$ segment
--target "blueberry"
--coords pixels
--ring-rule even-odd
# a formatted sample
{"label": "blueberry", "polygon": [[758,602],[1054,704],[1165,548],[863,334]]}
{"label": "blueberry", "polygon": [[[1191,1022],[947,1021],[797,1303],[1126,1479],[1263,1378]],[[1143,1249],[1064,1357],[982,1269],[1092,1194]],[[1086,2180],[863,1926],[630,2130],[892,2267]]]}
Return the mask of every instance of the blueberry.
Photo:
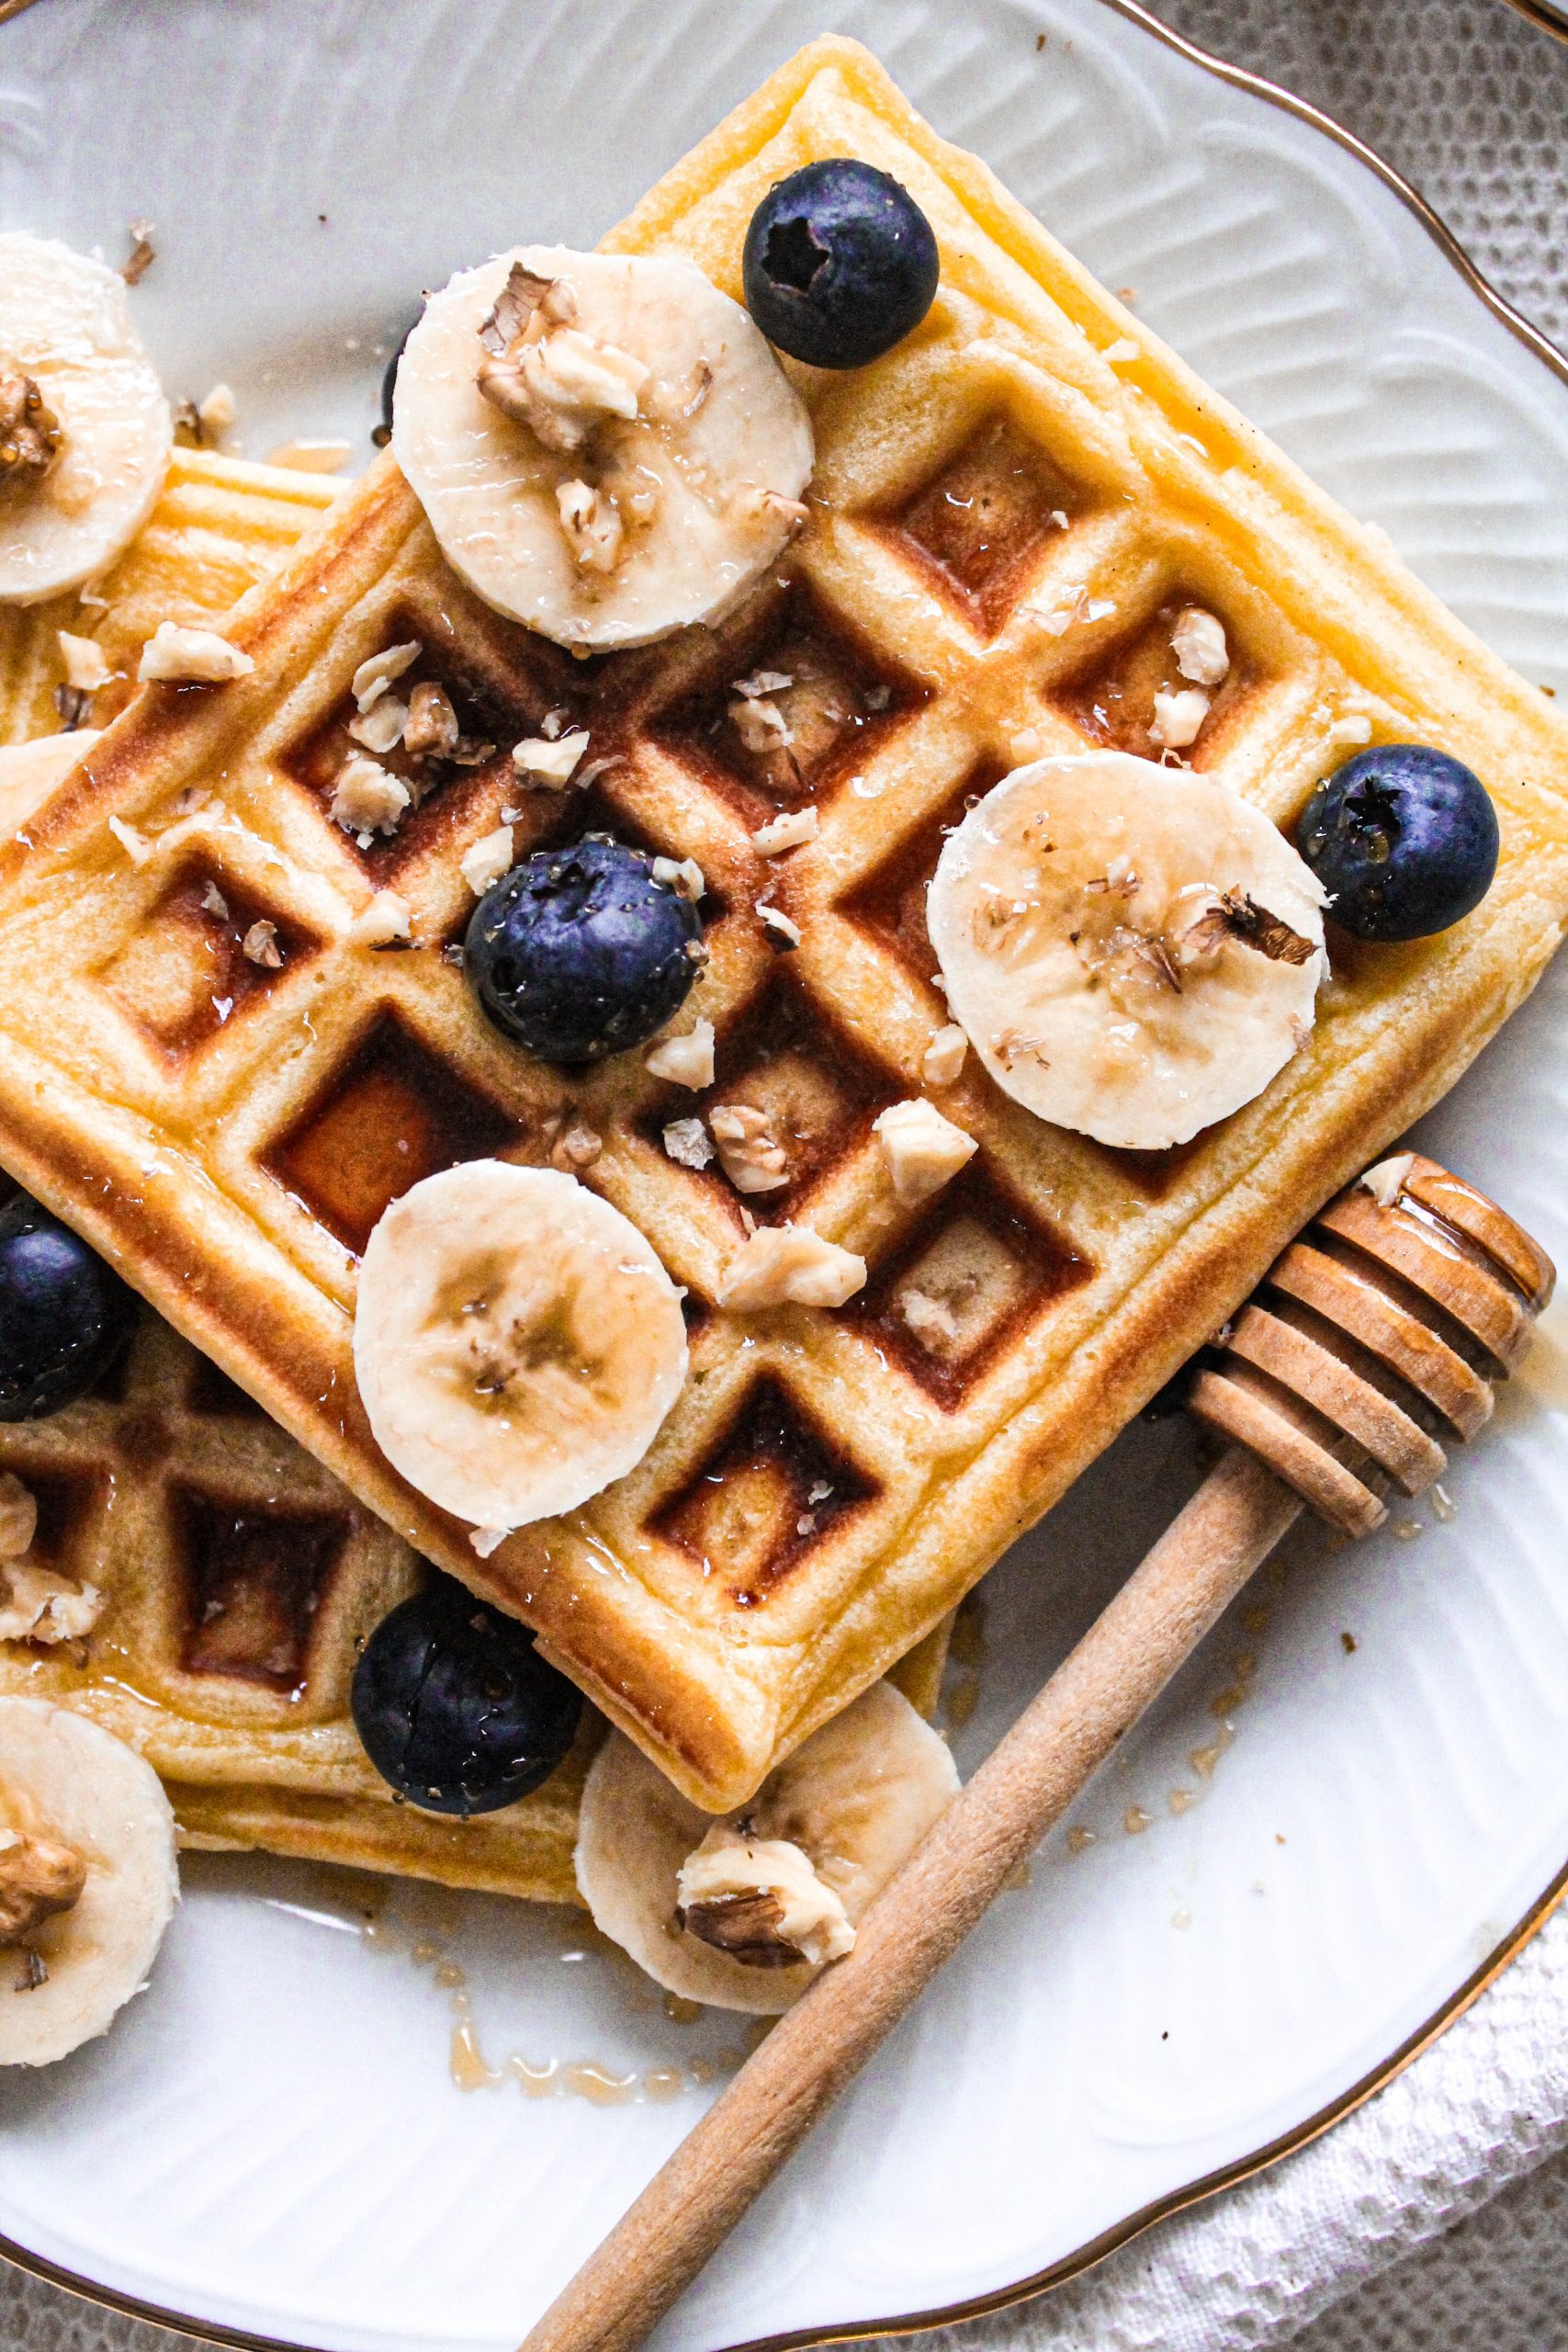
{"label": "blueberry", "polygon": [[85,1395],[107,1370],[130,1336],[138,1311],[134,1295],[121,1279],[74,1234],[28,1196],[17,1193],[0,1212],[0,1422],[21,1422],[51,1414]]}
{"label": "blueberry", "polygon": [[473,1597],[451,1578],[439,1577],[395,1609],[372,1632],[356,1664],[352,1687],[353,1717],[370,1761],[391,1786],[424,1811],[466,1816],[508,1805],[542,1783],[559,1764],[575,1737],[582,1702],[579,1690],[537,1655],[530,1630]]}
{"label": "blueberry", "polygon": [[703,962],[702,922],[696,906],[670,884],[654,877],[652,858],[605,835],[592,833],[572,847],[536,852],[491,888],[475,910],[467,933],[464,964],[485,1013],[504,1034],[547,1061],[588,1062],[636,1046],[652,1036],[682,1003]]}
{"label": "blueberry", "polygon": [[1499,854],[1499,828],[1491,799],[1474,773],[1449,755],[1422,744],[1393,744],[1359,753],[1315,787],[1298,826],[1297,847],[1331,898],[1330,915],[1340,927],[1363,939],[1395,943],[1431,935],[1455,924],[1479,903],[1491,885]]}
{"label": "blueberry", "polygon": [[924,213],[898,181],[865,164],[849,159],[830,159],[805,166],[773,187],[750,218],[743,254],[744,296],[756,324],[776,346],[798,360],[831,369],[863,367],[884,354],[918,326],[931,307],[939,283],[939,257],[935,236]]}

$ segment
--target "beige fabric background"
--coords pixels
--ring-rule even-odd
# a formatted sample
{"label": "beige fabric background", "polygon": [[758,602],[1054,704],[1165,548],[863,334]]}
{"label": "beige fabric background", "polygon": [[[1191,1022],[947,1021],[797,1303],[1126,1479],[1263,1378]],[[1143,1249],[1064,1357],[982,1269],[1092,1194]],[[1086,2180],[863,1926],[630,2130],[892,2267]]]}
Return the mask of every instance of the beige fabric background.
{"label": "beige fabric background", "polygon": [[[1383,154],[1433,202],[1495,286],[1563,347],[1568,344],[1568,42],[1556,42],[1501,0],[1152,0],[1156,13],[1191,40],[1308,97]],[[1568,2352],[1568,2154],[1557,2154],[1434,2242],[1350,2293],[1292,2339],[1304,2352]],[[186,2339],[116,2317],[0,2266],[0,2345],[6,2352],[175,2352]],[[942,2332],[942,2352],[1016,2352],[1038,2338],[1045,2312],[1026,2310],[973,2327]],[[1517,2118],[1532,2150],[1562,2145],[1561,2118]],[[1517,2007],[1529,2002],[1534,1971],[1527,1965],[1490,1998]],[[1091,2352],[1107,2339],[1089,2319],[1073,2351]],[[1282,2335],[1259,2314],[1257,2335],[1277,2344]],[[1160,2337],[1116,2335],[1163,2352]],[[1483,2177],[1464,2200],[1472,2206],[1487,2186]],[[1396,2093],[1390,2094],[1389,2126],[1396,2129]],[[1517,2152],[1498,2172],[1518,2170]]]}

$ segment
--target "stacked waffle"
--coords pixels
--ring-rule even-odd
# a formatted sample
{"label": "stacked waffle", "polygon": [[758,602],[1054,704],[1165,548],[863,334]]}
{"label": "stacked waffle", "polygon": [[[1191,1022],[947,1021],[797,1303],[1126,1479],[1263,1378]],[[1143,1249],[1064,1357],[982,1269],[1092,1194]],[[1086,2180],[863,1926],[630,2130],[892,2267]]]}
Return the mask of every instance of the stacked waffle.
{"label": "stacked waffle", "polygon": [[[735,294],[747,221],[773,182],[817,157],[863,157],[912,192],[941,242],[942,289],[924,325],[879,363],[834,379],[796,370],[818,444],[807,527],[755,594],[719,627],[577,662],[466,592],[389,458],[231,628],[254,670],[212,695],[154,690],[128,709],[0,868],[0,1158],[416,1549],[537,1626],[546,1650],[701,1804],[726,1809],[926,1634],[1245,1294],[1312,1209],[1449,1086],[1537,978],[1568,916],[1568,735],[1546,706],[1101,289],[969,158],[939,142],[862,50],[831,40],[803,52],[669,175],[608,243],[618,253],[684,254]],[[924,884],[964,806],[1021,760],[1099,743],[1145,752],[1175,615],[1191,605],[1220,618],[1232,658],[1186,756],[1285,826],[1348,744],[1415,740],[1453,752],[1485,777],[1503,827],[1497,878],[1477,912],[1439,936],[1399,947],[1337,942],[1313,1036],[1264,1093],[1187,1145],[1154,1154],[1115,1150],[1029,1116],[971,1060],[942,1102],[979,1149],[962,1175],[920,1208],[900,1200],[873,1132],[881,1111],[922,1091],[928,1050],[947,1020],[923,923]],[[572,1167],[645,1233],[689,1299],[691,1374],[639,1467],[576,1512],[519,1531],[481,1561],[462,1525],[400,1480],[376,1445],[355,1388],[350,1343],[359,1254],[386,1205],[421,1176],[481,1156]],[[527,796],[514,852],[601,830],[702,869],[713,914],[699,1008],[716,1028],[716,1081],[694,1100],[623,1055],[584,1075],[531,1058],[487,1024],[453,953],[474,903],[460,865],[518,797],[506,746],[552,728],[588,730],[587,790]],[[389,837],[333,821],[364,662],[412,646],[400,690],[439,685],[458,718],[466,757],[421,777],[417,804]],[[866,1284],[844,1306],[739,1313],[718,1296],[749,1219],[799,1221],[867,1261]],[[783,1183],[751,1196],[667,1149],[667,1126],[739,1105],[779,1144]],[[781,865],[754,837],[770,819],[809,804],[818,828]],[[739,681],[768,677],[788,752],[737,715]],[[388,889],[409,912],[410,944],[387,945],[370,903]],[[247,965],[223,941],[266,922],[277,959]]]}

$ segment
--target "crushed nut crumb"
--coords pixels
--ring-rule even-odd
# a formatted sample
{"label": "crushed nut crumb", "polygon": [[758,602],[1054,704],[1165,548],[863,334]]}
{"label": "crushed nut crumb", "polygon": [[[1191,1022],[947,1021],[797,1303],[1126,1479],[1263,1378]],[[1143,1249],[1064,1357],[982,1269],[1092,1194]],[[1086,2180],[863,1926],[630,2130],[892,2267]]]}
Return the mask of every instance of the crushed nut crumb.
{"label": "crushed nut crumb", "polygon": [[130,251],[119,273],[128,287],[134,287],[139,284],[156,258],[156,250],[152,241],[155,223],[146,220],[135,220],[129,224],[128,234],[130,241]]}
{"label": "crushed nut crumb", "polygon": [[213,684],[231,682],[254,672],[254,660],[215,631],[164,621],[143,648],[137,673],[141,682],[194,683]]}
{"label": "crushed nut crumb", "polygon": [[229,904],[217,884],[209,878],[206,885],[200,903],[202,910],[214,915],[221,922],[228,922],[230,915]]}
{"label": "crushed nut crumb", "polygon": [[276,970],[281,968],[284,961],[283,953],[277,943],[276,924],[262,918],[252,924],[242,940],[242,952],[244,957],[260,967]]}
{"label": "crushed nut crumb", "polygon": [[709,1125],[725,1174],[742,1194],[753,1194],[779,1190],[789,1182],[787,1154],[773,1132],[767,1115],[755,1106],[742,1103],[717,1106],[709,1114]]}
{"label": "crushed nut crumb", "polygon": [[945,1186],[977,1150],[977,1142],[921,1097],[890,1105],[872,1123],[897,1199],[907,1204],[919,1204]]}
{"label": "crushed nut crumb", "polygon": [[1223,684],[1230,672],[1231,659],[1224,628],[1214,613],[1192,605],[1179,612],[1169,640],[1181,675],[1201,687],[1214,687]]}
{"label": "crushed nut crumb", "polygon": [[671,1160],[688,1169],[699,1171],[712,1163],[716,1157],[716,1148],[701,1119],[692,1116],[667,1124],[662,1130],[663,1148]]}
{"label": "crushed nut crumb", "polygon": [[1194,742],[1207,718],[1211,707],[1209,695],[1198,686],[1174,691],[1157,690],[1153,697],[1154,715],[1148,729],[1150,742],[1170,750],[1185,750]]}
{"label": "crushed nut crumb", "polygon": [[542,737],[523,740],[513,747],[511,757],[521,775],[533,786],[552,790],[564,790],[572,781],[591,739],[587,729],[576,729],[552,740]]}
{"label": "crushed nut crumb", "polygon": [[405,783],[373,759],[355,753],[347,760],[339,774],[330,807],[331,817],[344,830],[355,834],[364,847],[374,832],[392,833],[411,804],[411,795]]}
{"label": "crushed nut crumb", "polygon": [[384,693],[349,722],[346,730],[351,739],[371,753],[379,756],[390,752],[403,741],[410,715],[410,705],[390,693]]}
{"label": "crushed nut crumb", "polygon": [[112,674],[102,649],[95,639],[75,635],[64,629],[58,629],[57,638],[69,687],[89,695],[108,683]]}
{"label": "crushed nut crumb", "polygon": [[146,864],[153,854],[153,844],[151,839],[135,827],[116,816],[111,816],[107,820],[108,829],[133,865],[140,866]]}
{"label": "crushed nut crumb", "polygon": [[558,1170],[573,1174],[591,1165],[601,1156],[604,1147],[602,1136],[594,1130],[579,1123],[567,1128],[558,1138],[552,1147],[549,1157],[551,1165]]}
{"label": "crushed nut crumb", "polygon": [[458,865],[464,880],[476,897],[481,897],[510,870],[513,864],[513,831],[510,825],[502,824],[474,842],[462,856]]}
{"label": "crushed nut crumb", "polygon": [[357,666],[351,682],[351,691],[359,711],[365,712],[413,664],[423,650],[418,639],[395,645],[367,658]]}
{"label": "crushed nut crumb", "polygon": [[715,1082],[715,1033],[713,1022],[700,1019],[690,1033],[656,1043],[644,1053],[644,1066],[653,1077],[694,1090],[701,1090]]}
{"label": "crushed nut crumb", "polygon": [[865,1284],[866,1260],[823,1238],[808,1227],[786,1225],[756,1228],[728,1264],[718,1286],[718,1304],[743,1312],[788,1304],[836,1309]]}
{"label": "crushed nut crumb", "polygon": [[705,878],[696,860],[689,857],[679,862],[660,854],[653,859],[651,870],[652,877],[656,883],[671,888],[679,895],[694,903],[700,901],[705,891]]}
{"label": "crushed nut crumb", "polygon": [[374,948],[409,943],[411,936],[411,911],[406,900],[389,889],[377,891],[348,927],[346,937],[351,944]]}
{"label": "crushed nut crumb", "polygon": [[439,760],[452,758],[460,744],[461,731],[454,706],[442,685],[427,680],[415,685],[409,697],[408,714],[402,731],[403,747],[412,756]]}
{"label": "crushed nut crumb", "polygon": [[968,1041],[964,1031],[955,1023],[947,1023],[933,1033],[922,1057],[921,1073],[925,1084],[944,1088],[954,1083],[962,1072],[967,1054]]}
{"label": "crushed nut crumb", "polygon": [[782,812],[752,832],[752,842],[761,854],[771,858],[817,838],[819,829],[819,813],[815,804]]}
{"label": "crushed nut crumb", "polygon": [[761,900],[755,903],[755,911],[772,945],[784,952],[793,951],[799,946],[802,934],[798,924],[770,901]]}

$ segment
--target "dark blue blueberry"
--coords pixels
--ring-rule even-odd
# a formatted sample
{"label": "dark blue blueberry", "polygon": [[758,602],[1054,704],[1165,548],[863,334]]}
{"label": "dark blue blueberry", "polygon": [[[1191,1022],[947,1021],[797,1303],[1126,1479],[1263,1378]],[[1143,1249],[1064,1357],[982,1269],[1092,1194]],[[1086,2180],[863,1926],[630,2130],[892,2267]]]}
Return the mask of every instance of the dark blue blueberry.
{"label": "dark blue blueberry", "polygon": [[537,1655],[531,1632],[443,1576],[391,1611],[367,1639],[353,1675],[352,1705],[355,1725],[370,1760],[389,1785],[423,1810],[462,1816],[496,1810],[521,1798],[549,1777],[573,1743],[582,1705],[580,1691]]}
{"label": "dark blue blueberry", "polygon": [[0,1422],[21,1422],[51,1414],[85,1395],[107,1369],[130,1336],[138,1311],[134,1295],[121,1279],[73,1232],[26,1194],[17,1194],[0,1212]]}
{"label": "dark blue blueberry", "polygon": [[806,166],[774,187],[751,216],[743,254],[744,297],[756,324],[777,347],[799,360],[829,369],[863,367],[884,354],[918,326],[931,307],[938,286],[939,258],[935,236],[924,213],[898,181],[865,164],[849,159],[830,159]]}
{"label": "dark blue blueberry", "polygon": [[498,1029],[544,1059],[562,1063],[591,1061],[638,1046],[653,1035],[682,1003],[705,956],[697,906],[653,874],[651,857],[604,835],[592,834],[570,848],[536,852],[491,888],[475,910],[467,933],[464,965],[484,1011]]}
{"label": "dark blue blueberry", "polygon": [[1478,905],[1491,885],[1499,854],[1499,830],[1493,804],[1477,776],[1459,761],[1427,745],[1393,744],[1359,753],[1314,789],[1298,826],[1297,847],[1331,898],[1329,915],[1341,928],[1362,939],[1391,943],[1441,933]]}

